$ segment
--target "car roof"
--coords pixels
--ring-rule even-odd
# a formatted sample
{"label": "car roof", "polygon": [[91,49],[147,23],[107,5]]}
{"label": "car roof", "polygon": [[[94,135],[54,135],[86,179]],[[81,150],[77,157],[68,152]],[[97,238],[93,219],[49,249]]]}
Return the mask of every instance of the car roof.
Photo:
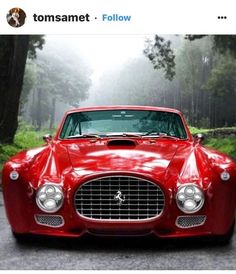
{"label": "car roof", "polygon": [[121,109],[134,110],[142,110],[159,111],[170,112],[172,113],[181,114],[181,112],[179,110],[170,108],[160,107],[149,106],[125,105],[108,105],[104,106],[99,106],[83,107],[70,110],[65,113],[67,114],[79,112],[88,111],[108,110],[117,110]]}

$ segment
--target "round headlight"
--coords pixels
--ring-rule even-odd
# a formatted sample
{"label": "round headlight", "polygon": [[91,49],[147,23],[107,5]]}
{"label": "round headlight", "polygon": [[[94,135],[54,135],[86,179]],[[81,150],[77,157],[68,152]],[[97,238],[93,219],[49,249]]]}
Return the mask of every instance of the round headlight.
{"label": "round headlight", "polygon": [[179,187],[177,192],[176,199],[177,206],[178,206],[180,210],[184,212],[189,214],[194,213],[200,210],[202,207],[204,203],[204,194],[203,192],[197,185],[193,184],[187,184]]}
{"label": "round headlight", "polygon": [[61,207],[63,203],[63,200],[64,196],[61,187],[57,185],[53,184],[49,184],[47,183],[38,189],[36,196],[36,202],[39,208],[43,211],[49,213],[53,213],[59,210]]}

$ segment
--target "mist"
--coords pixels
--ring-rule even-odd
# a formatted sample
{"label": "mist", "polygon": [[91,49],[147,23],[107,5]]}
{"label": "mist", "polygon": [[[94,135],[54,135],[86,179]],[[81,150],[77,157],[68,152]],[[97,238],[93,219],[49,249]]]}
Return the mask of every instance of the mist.
{"label": "mist", "polygon": [[[147,105],[176,108],[183,112],[190,125],[201,127],[218,127],[235,125],[235,115],[233,111],[236,100],[235,92],[230,87],[235,80],[230,75],[230,69],[222,68],[221,64],[223,59],[226,67],[229,63],[232,67],[236,64],[234,58],[228,53],[218,53],[214,51],[213,35],[191,41],[180,35],[162,35],[163,41],[161,47],[169,47],[174,56],[171,64],[165,64],[168,60],[166,56],[161,56],[161,49],[156,53],[154,35],[64,35],[56,36],[52,35],[45,37],[46,42],[42,50],[37,50],[37,58],[33,60],[28,60],[26,68],[20,113],[23,120],[32,125],[37,129],[44,127],[54,128],[61,119],[65,111],[73,108],[100,105]],[[217,93],[217,89],[222,83],[215,83],[216,69],[221,69],[230,77],[229,86],[225,85],[223,92]],[[144,50],[149,44],[153,55],[144,54]],[[170,70],[172,70],[173,77],[169,78]],[[155,53],[159,63],[155,63]]]}

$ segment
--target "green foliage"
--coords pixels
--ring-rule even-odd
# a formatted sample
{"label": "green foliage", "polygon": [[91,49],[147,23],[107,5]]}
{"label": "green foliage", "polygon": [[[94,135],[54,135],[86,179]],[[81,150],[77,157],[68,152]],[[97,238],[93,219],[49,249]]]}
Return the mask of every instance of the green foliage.
{"label": "green foliage", "polygon": [[[214,41],[213,45],[213,49],[221,54],[225,54],[229,53],[235,57],[236,57],[236,36],[234,35],[213,35],[213,41]],[[187,35],[184,37],[190,41],[193,41],[207,36],[209,35]]]}
{"label": "green foliage", "polygon": [[212,130],[208,129],[202,128],[191,127],[190,125],[189,130],[190,128],[190,132],[193,136],[199,133],[203,133],[201,134],[207,133]]}
{"label": "green foliage", "polygon": [[227,154],[233,158],[236,159],[236,138],[230,137],[226,138],[211,138],[207,139],[205,145],[209,147],[213,148]]}
{"label": "green foliage", "polygon": [[2,166],[4,162],[8,160],[8,158],[12,156],[18,152],[19,151],[19,147],[18,149],[15,145],[0,145],[0,171],[2,168]]}
{"label": "green foliage", "polygon": [[36,66],[34,62],[30,59],[28,59],[26,65],[24,76],[23,87],[20,99],[20,109],[19,107],[20,115],[23,111],[23,109],[24,105],[28,102],[28,96],[34,85],[37,79],[36,76]]}
{"label": "green foliage", "polygon": [[23,150],[26,149],[39,146],[43,144],[42,136],[46,133],[41,131],[40,132],[32,131],[21,131],[16,134],[16,135],[14,143],[16,147]]}
{"label": "green foliage", "polygon": [[206,85],[206,89],[210,90],[211,91],[216,95],[220,97],[222,97],[226,95],[229,96],[235,96],[236,94],[236,63],[232,56],[221,56],[218,61],[217,65],[211,72],[210,76]]}
{"label": "green foliage", "polygon": [[[175,60],[175,66],[171,66],[175,73],[173,83],[163,85],[163,80],[160,81],[159,75],[155,76],[158,78],[156,89],[152,94],[149,101],[154,101],[154,105],[171,107],[180,109],[189,123],[194,126],[207,128],[236,126],[236,112],[235,112],[236,98],[236,36],[228,35],[221,36],[217,35],[186,35],[181,44],[174,52]],[[166,44],[168,40],[158,36],[154,37],[161,41],[156,47],[154,41],[148,42],[147,52],[147,56],[155,70],[170,66],[169,60],[165,58],[161,59],[160,65],[155,65],[166,50]],[[160,98],[160,93],[165,95]],[[153,100],[156,96],[159,100]],[[166,69],[165,73],[169,73]],[[170,77],[173,76],[171,72]]]}
{"label": "green foliage", "polygon": [[[14,144],[10,145],[0,145],[0,171],[1,171],[3,163],[9,159],[12,156],[19,152],[19,151],[36,147],[41,146],[45,143],[44,142],[41,137],[47,133],[55,134],[55,130],[52,132],[46,129],[42,131],[38,132],[35,131],[29,126],[21,123],[21,129],[16,133]],[[212,138],[206,138],[205,145],[209,147],[213,148],[229,155],[236,160],[236,138],[231,137],[223,138],[222,137]],[[204,129],[200,128],[190,127],[190,131],[193,136],[198,133],[202,133],[207,134],[215,130],[216,129]],[[217,130],[227,130],[223,128]],[[226,128],[228,129],[232,129],[236,130],[235,128]]]}
{"label": "green foliage", "polygon": [[169,40],[167,41],[162,37],[155,35],[154,40],[155,41],[153,41],[149,39],[146,41],[146,45],[144,51],[144,53],[149,59],[152,62],[154,69],[160,69],[164,70],[164,74],[167,79],[172,81],[175,75],[175,56],[173,50],[172,48],[171,50],[171,43]]}
{"label": "green foliage", "polygon": [[61,109],[57,106],[62,102],[72,107],[77,107],[81,101],[86,99],[88,96],[88,92],[91,82],[90,77],[91,71],[81,57],[75,52],[67,50],[59,46],[55,47],[55,42],[52,46],[50,39],[47,43],[43,51],[37,54],[37,59],[28,59],[26,69],[24,80],[24,86],[22,94],[20,114],[27,122],[33,124],[39,131],[43,124],[50,122],[50,127],[52,127],[55,122],[55,117],[56,113],[61,111],[60,115],[64,114],[64,109],[60,110]]}
{"label": "green foliage", "polygon": [[42,145],[42,137],[40,141],[39,136],[36,135],[35,132],[21,132],[16,134],[14,143],[10,145],[0,145],[0,170],[1,170],[3,163],[8,160],[11,156],[15,155],[16,153],[20,151],[28,148]]}
{"label": "green foliage", "polygon": [[15,136],[14,142],[13,144],[5,145],[0,145],[0,173],[4,162],[8,160],[10,157],[14,155],[20,151],[36,147],[43,146],[44,142],[42,138],[44,134],[51,133],[52,135],[56,132],[55,131],[51,132],[48,130],[36,131],[31,128],[31,126],[27,125],[21,124],[21,128],[18,131]]}
{"label": "green foliage", "polygon": [[[223,133],[232,132],[236,132],[236,128],[235,127],[229,128],[206,129],[193,127],[189,127],[190,131],[193,136],[199,133],[205,134],[206,136],[206,140],[204,141],[204,145],[212,148],[227,154],[233,158],[236,159],[236,138],[232,136],[233,137],[225,137],[226,134]],[[213,134],[217,132],[218,133],[218,137],[211,137],[212,133]]]}
{"label": "green foliage", "polygon": [[38,49],[42,50],[45,43],[44,35],[31,35],[30,38],[29,43],[28,58],[33,59],[35,59],[37,55],[37,54],[36,50]]}

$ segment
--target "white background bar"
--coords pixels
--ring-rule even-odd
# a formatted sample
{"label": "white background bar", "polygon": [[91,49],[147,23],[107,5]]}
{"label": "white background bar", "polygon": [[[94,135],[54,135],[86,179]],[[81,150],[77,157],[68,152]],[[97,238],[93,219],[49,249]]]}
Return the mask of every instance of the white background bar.
{"label": "white background bar", "polygon": [[[82,1],[76,0],[55,1],[51,0],[1,0],[0,7],[0,33],[3,34],[150,34],[154,33],[165,34],[236,34],[235,0],[227,0],[223,1],[215,0],[156,0],[86,0]],[[89,14],[90,22],[34,22],[33,18],[33,14],[42,15],[80,15]],[[14,28],[9,25],[6,20],[6,14],[12,7],[20,7],[26,12],[27,18],[24,26],[18,28]],[[103,14],[110,16],[114,14],[120,16],[131,16],[130,22],[118,21],[103,21]],[[218,19],[218,16],[227,16],[227,19]]]}

